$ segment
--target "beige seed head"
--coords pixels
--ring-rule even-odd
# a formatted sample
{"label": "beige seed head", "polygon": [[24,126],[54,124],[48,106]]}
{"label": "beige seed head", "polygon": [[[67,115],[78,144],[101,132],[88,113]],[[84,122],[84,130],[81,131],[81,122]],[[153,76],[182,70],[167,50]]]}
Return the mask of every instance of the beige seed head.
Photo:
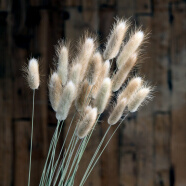
{"label": "beige seed head", "polygon": [[112,59],[116,57],[120,49],[123,39],[128,27],[125,21],[121,20],[122,21],[118,21],[114,27],[112,32],[109,38],[108,39],[106,46],[106,48],[103,54],[104,61],[105,60],[107,60]]}
{"label": "beige seed head", "polygon": [[102,64],[102,60],[101,55],[98,51],[97,53],[95,53],[89,63],[89,65],[87,71],[87,79],[90,85],[94,85],[95,84],[100,72]]}
{"label": "beige seed head", "polygon": [[83,119],[79,124],[77,130],[77,136],[81,139],[87,136],[88,134],[91,130],[94,125],[95,121],[96,121],[97,113],[97,108],[91,108],[91,110],[89,106],[89,109],[88,109],[86,114]]}
{"label": "beige seed head", "polygon": [[63,86],[64,85],[67,83],[68,75],[68,48],[64,46],[60,46],[58,50],[58,61],[57,72],[61,80]]}
{"label": "beige seed head", "polygon": [[29,62],[27,72],[27,80],[30,88],[34,90],[37,89],[38,89],[40,82],[39,71],[39,67],[38,60],[34,58],[30,59]]}
{"label": "beige seed head", "polygon": [[134,95],[135,95],[137,91],[141,88],[142,84],[142,82],[143,82],[141,77],[136,77],[132,79],[131,79],[128,84],[126,88],[122,91],[118,97],[117,102],[119,102],[124,98],[128,99],[127,100],[128,103],[130,100],[133,96]]}
{"label": "beige seed head", "polygon": [[147,99],[150,92],[150,88],[144,88],[140,89],[134,96],[133,99],[129,102],[128,106],[128,110],[131,112],[136,112],[143,102]]}
{"label": "beige seed head", "polygon": [[81,111],[83,111],[84,107],[85,107],[87,102],[88,102],[88,97],[90,93],[91,89],[91,86],[89,86],[88,82],[85,80],[83,83],[82,87],[80,88],[79,93],[75,102],[76,109],[80,112]]}
{"label": "beige seed head", "polygon": [[81,80],[83,79],[87,70],[88,65],[91,58],[93,54],[95,47],[94,43],[94,39],[92,38],[88,38],[90,37],[86,38],[83,44],[81,45],[83,46],[80,46],[81,51],[80,52],[78,55],[78,60],[81,64],[82,65],[81,74]]}
{"label": "beige seed head", "polygon": [[105,110],[105,109],[108,103],[111,96],[111,87],[112,89],[111,84],[112,86],[111,81],[111,79],[109,78],[105,78],[97,95],[95,101],[95,107],[97,107],[99,115],[100,114]]}
{"label": "beige seed head", "polygon": [[120,119],[122,116],[124,110],[127,104],[127,100],[125,98],[123,99],[117,103],[117,104],[114,108],[111,114],[108,119],[108,123],[111,125],[113,125],[117,123]]}
{"label": "beige seed head", "polygon": [[132,34],[132,36],[127,43],[123,48],[119,56],[118,57],[116,62],[117,64],[118,69],[120,69],[126,62],[129,58],[138,48],[141,44],[144,38],[144,33],[141,31],[136,32],[133,36]]}
{"label": "beige seed head", "polygon": [[49,87],[48,85],[49,91],[49,97],[52,107],[54,111],[58,111],[57,110],[59,103],[62,93],[62,88],[61,81],[58,74],[55,71],[51,76],[49,82]]}
{"label": "beige seed head", "polygon": [[105,78],[109,76],[110,67],[110,63],[107,59],[107,61],[105,61],[102,65],[100,72],[98,76],[95,84],[93,88],[91,93],[93,98],[96,98],[98,92],[101,86],[104,79]]}
{"label": "beige seed head", "polygon": [[73,64],[71,68],[70,75],[69,79],[77,86],[79,84],[81,72],[82,65],[78,63],[77,64]]}
{"label": "beige seed head", "polygon": [[63,91],[61,98],[59,102],[59,104],[56,114],[56,118],[61,121],[61,120],[65,120],[67,118],[69,111],[69,110],[74,99],[76,94],[76,89],[74,84],[71,80],[70,82],[68,82]]}
{"label": "beige seed head", "polygon": [[118,71],[114,76],[112,82],[113,80],[113,84],[112,89],[114,92],[119,90],[122,85],[126,79],[131,70],[135,64],[137,59],[137,55],[135,52],[128,60]]}

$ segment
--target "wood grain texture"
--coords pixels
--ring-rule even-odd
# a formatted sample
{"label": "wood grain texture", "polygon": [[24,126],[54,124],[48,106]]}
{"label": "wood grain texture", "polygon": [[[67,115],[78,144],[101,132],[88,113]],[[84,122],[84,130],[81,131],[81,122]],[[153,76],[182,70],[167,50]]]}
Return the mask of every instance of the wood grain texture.
{"label": "wood grain texture", "polygon": [[[22,1],[2,0],[0,6],[0,106],[0,186],[27,185],[30,145],[31,114],[32,108],[32,92],[28,89],[22,74],[22,66],[26,64],[31,55],[40,59],[42,79],[40,89],[36,91],[32,169],[31,186],[38,185],[52,135],[56,126],[55,114],[52,110],[48,101],[47,82],[50,68],[54,69],[53,60],[55,53],[54,47],[57,43],[58,39],[65,38],[72,40],[72,49],[76,46],[78,38],[82,36],[84,30],[88,30],[94,34],[98,34],[98,41],[103,47],[115,16],[130,18],[131,22],[150,32],[148,41],[144,49],[144,53],[140,60],[143,62],[138,72],[145,75],[146,79],[156,85],[155,99],[148,106],[143,108],[139,112],[129,116],[114,136],[85,185],[98,186],[186,186],[186,85],[185,81],[186,51],[186,28],[185,24],[186,16],[186,2],[182,0],[166,0],[162,1],[156,0],[89,0],[49,0],[45,1],[37,0]],[[88,146],[77,175],[75,185],[78,185],[97,145],[108,126],[106,120],[110,111],[106,111],[101,118],[92,137],[92,142]],[[57,148],[58,154],[70,121],[74,112],[73,108],[67,120]],[[110,131],[107,138],[112,134],[114,127]]]}

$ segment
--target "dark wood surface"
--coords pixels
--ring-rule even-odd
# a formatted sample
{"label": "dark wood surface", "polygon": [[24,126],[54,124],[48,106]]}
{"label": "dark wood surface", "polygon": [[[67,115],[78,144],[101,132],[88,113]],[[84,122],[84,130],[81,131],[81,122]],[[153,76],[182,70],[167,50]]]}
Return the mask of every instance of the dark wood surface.
{"label": "dark wood surface", "polygon": [[[68,0],[0,0],[0,7],[0,131],[0,186],[27,186],[29,158],[32,102],[32,91],[28,88],[22,75],[22,66],[25,65],[30,56],[39,57],[42,76],[42,83],[38,91],[36,91],[32,170],[31,179],[31,186],[38,185],[50,141],[56,125],[55,115],[50,106],[48,100],[47,83],[48,75],[53,67],[52,60],[55,54],[54,46],[60,38],[66,38],[72,40],[72,45],[76,45],[76,41],[86,29],[99,35],[99,41],[104,43],[113,22],[115,16],[129,18],[138,26],[143,25],[150,33],[147,45],[142,59],[141,72],[151,82],[156,85],[155,97],[153,101],[137,113],[129,116],[127,120],[114,137],[95,168],[85,185],[96,186],[186,186],[186,180],[186,56],[186,2],[181,0]],[[88,161],[107,127],[107,123],[103,121],[95,131],[92,142],[87,149],[85,158],[82,163],[82,170],[78,173],[75,185],[78,185]],[[108,117],[107,112],[101,119]],[[60,142],[64,141],[61,136]]]}

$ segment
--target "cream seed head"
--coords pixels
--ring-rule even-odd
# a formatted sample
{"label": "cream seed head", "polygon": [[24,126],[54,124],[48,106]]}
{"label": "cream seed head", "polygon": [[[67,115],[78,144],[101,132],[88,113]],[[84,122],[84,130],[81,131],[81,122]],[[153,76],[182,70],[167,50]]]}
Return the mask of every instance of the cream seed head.
{"label": "cream seed head", "polygon": [[84,107],[85,107],[87,102],[88,102],[88,98],[91,90],[91,86],[89,86],[88,82],[85,80],[83,83],[82,87],[80,87],[78,96],[77,97],[75,103],[76,108],[79,112],[82,111],[83,111]]}
{"label": "cream seed head", "polygon": [[132,100],[128,103],[128,110],[131,112],[136,112],[138,109],[146,99],[147,99],[150,92],[150,88],[146,87],[148,88],[142,88],[134,95]]}
{"label": "cream seed head", "polygon": [[102,58],[100,53],[98,52],[96,53],[95,53],[89,63],[87,71],[87,79],[90,85],[94,85],[95,84],[101,69],[102,63]]}
{"label": "cream seed head", "polygon": [[69,110],[74,99],[76,94],[76,89],[74,84],[71,80],[70,82],[68,82],[66,86],[64,88],[61,98],[59,102],[59,106],[58,106],[56,114],[56,118],[61,121],[61,120],[65,120],[67,118],[69,111]]}
{"label": "cream seed head", "polygon": [[113,84],[112,89],[114,92],[119,90],[122,85],[126,79],[131,70],[134,66],[136,62],[137,58],[137,54],[135,52],[128,60],[117,72],[114,76],[112,82],[113,80]]}
{"label": "cream seed head", "polygon": [[79,84],[81,72],[82,65],[79,63],[75,64],[73,64],[71,68],[69,79],[77,86]]}
{"label": "cream seed head", "polygon": [[39,71],[39,67],[38,60],[34,58],[30,59],[29,62],[27,72],[27,80],[30,88],[34,90],[37,89],[38,89],[40,82]]}
{"label": "cream seed head", "polygon": [[123,99],[117,103],[117,104],[114,108],[111,114],[108,119],[108,123],[111,125],[113,125],[117,123],[120,119],[121,118],[125,108],[126,108],[127,102],[127,101],[125,98]]}
{"label": "cream seed head", "polygon": [[142,42],[144,38],[144,33],[142,31],[138,31],[133,35],[132,35],[128,42],[126,44],[123,48],[119,56],[118,57],[116,62],[117,64],[118,69],[120,69],[126,62],[133,53],[138,49]]}
{"label": "cream seed head", "polygon": [[107,61],[105,61],[102,65],[100,72],[97,78],[97,80],[92,90],[91,94],[93,98],[96,98],[98,92],[101,86],[104,79],[105,78],[109,76],[110,67],[110,63],[108,59]]}
{"label": "cream seed head", "polygon": [[62,93],[62,88],[61,81],[58,74],[55,71],[51,76],[49,82],[49,87],[48,85],[49,91],[49,99],[51,104],[54,111],[58,111],[57,110],[59,103]]}
{"label": "cream seed head", "polygon": [[68,75],[68,48],[65,46],[59,46],[59,48],[57,50],[58,57],[58,61],[57,72],[61,80],[63,86],[64,85],[67,83]]}
{"label": "cream seed head", "polygon": [[118,97],[117,102],[121,101],[124,98],[126,98],[128,103],[136,93],[142,86],[142,83],[143,81],[141,77],[135,77],[131,79],[128,84],[126,88],[120,93]]}
{"label": "cream seed head", "polygon": [[82,64],[81,75],[81,79],[82,81],[84,77],[87,70],[88,65],[91,58],[95,49],[94,40],[94,39],[89,37],[87,38],[86,38],[84,42],[80,47],[81,50],[79,54],[78,55],[78,61]]}
{"label": "cream seed head", "polygon": [[116,57],[119,51],[124,37],[128,27],[125,21],[121,20],[122,21],[117,21],[117,23],[115,24],[111,34],[108,39],[106,46],[106,48],[103,54],[104,61],[105,60],[112,59]]}
{"label": "cream seed head", "polygon": [[80,139],[84,139],[82,138],[86,137],[93,127],[96,120],[97,114],[97,108],[91,108],[91,109],[89,108],[86,114],[83,119],[79,124],[77,130],[77,135]]}
{"label": "cream seed head", "polygon": [[95,107],[97,107],[99,115],[100,114],[105,110],[105,109],[108,103],[111,96],[111,79],[109,78],[105,78],[97,95],[95,101]]}

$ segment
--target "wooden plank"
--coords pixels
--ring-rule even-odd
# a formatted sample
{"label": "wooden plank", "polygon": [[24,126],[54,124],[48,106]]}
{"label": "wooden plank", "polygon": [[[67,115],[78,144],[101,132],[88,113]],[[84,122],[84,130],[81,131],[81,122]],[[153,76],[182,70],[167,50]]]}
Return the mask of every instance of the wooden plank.
{"label": "wooden plank", "polygon": [[148,15],[146,14],[152,13],[152,5],[153,7],[152,3],[154,3],[150,0],[136,0],[135,5],[135,14]]}
{"label": "wooden plank", "polygon": [[135,1],[131,1],[117,0],[116,7],[116,15],[122,18],[126,18],[127,19],[131,17],[132,16],[134,16],[135,10]]}
{"label": "wooden plank", "polygon": [[15,139],[15,150],[16,148],[15,155],[15,172],[14,176],[15,180],[15,186],[23,186],[28,184],[28,177],[29,163],[28,165],[29,159],[29,151],[28,151],[30,143],[30,128],[28,128],[28,124],[31,122],[25,121],[17,121],[15,122],[14,123],[14,129],[15,135],[14,133]]}
{"label": "wooden plank", "polygon": [[169,113],[159,113],[161,114],[156,114],[154,119],[155,125],[155,169],[155,181],[156,185],[161,185],[169,186],[170,184],[169,174],[171,165],[170,145],[171,126],[170,117]]}
{"label": "wooden plank", "polygon": [[137,159],[138,153],[137,151],[138,147],[137,147],[135,139],[136,139],[136,131],[135,127],[136,125],[135,118],[132,118],[129,116],[130,119],[127,118],[123,123],[120,129],[120,144],[119,148],[120,154],[120,163],[119,161],[120,167],[119,177],[120,179],[120,184],[118,184],[122,186],[127,185],[135,186],[137,183]]}
{"label": "wooden plank", "polygon": [[116,4],[116,0],[100,0],[99,2],[100,6],[115,6]]}
{"label": "wooden plank", "polygon": [[[11,46],[10,38],[11,24],[6,21],[6,20],[8,16],[8,12],[1,12],[0,17],[1,30],[0,39],[1,40],[0,45],[0,49],[1,53],[0,58],[0,103],[0,121],[1,119],[0,126],[0,185],[4,186],[8,185],[12,185],[11,184],[13,180],[12,174],[13,176],[13,141],[12,120],[12,93],[13,95],[12,86],[12,62],[11,57],[12,55],[11,50],[12,44]],[[2,5],[5,1],[2,1]]]}
{"label": "wooden plank", "polygon": [[143,186],[153,185],[154,183],[154,151],[153,147],[154,143],[154,137],[153,139],[154,134],[153,125],[153,119],[151,114],[152,110],[152,106],[151,108],[149,105],[145,107],[138,111],[137,115],[137,119],[136,124],[137,122],[136,129],[137,137],[136,142],[138,145],[137,157],[138,161],[137,172],[137,185]]}
{"label": "wooden plank", "polygon": [[183,3],[178,3],[172,4],[172,12],[170,12],[172,17],[171,32],[171,60],[172,80],[173,78],[172,85],[173,89],[172,96],[172,129],[171,150],[171,154],[172,162],[175,174],[175,185],[185,185],[186,181],[186,168],[185,170],[186,165],[186,161],[185,157],[186,151],[186,143],[185,145],[186,137],[186,124],[185,126],[186,116],[185,112],[186,108],[186,103],[185,105],[186,99],[185,97],[186,93],[186,89],[185,80],[186,76],[185,72],[185,68],[186,42],[185,44],[186,38],[185,36],[186,28],[184,24],[184,21],[186,17],[186,5],[183,1]]}

